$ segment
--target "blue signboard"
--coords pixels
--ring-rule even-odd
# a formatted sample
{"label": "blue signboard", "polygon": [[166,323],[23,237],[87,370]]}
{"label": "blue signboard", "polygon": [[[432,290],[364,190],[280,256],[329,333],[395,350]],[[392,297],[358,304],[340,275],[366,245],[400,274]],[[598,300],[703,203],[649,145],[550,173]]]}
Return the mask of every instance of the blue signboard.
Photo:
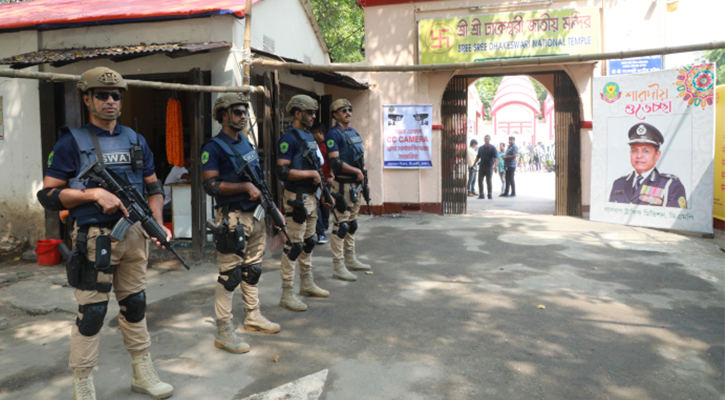
{"label": "blue signboard", "polygon": [[661,54],[656,56],[650,56],[635,58],[608,60],[608,74],[609,76],[639,73],[662,70],[662,58]]}

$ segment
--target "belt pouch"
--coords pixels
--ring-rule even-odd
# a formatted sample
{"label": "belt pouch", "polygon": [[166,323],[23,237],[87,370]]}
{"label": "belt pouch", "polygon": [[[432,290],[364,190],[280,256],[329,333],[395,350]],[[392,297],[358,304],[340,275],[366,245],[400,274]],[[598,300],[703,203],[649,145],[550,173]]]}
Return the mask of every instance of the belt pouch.
{"label": "belt pouch", "polygon": [[237,225],[234,230],[235,248],[235,253],[238,255],[243,256],[246,245],[246,239],[244,231],[244,227],[241,225]]}
{"label": "belt pouch", "polygon": [[96,255],[95,268],[100,271],[105,272],[108,270],[111,265],[111,240],[109,236],[105,235],[98,235],[95,240],[96,248]]}

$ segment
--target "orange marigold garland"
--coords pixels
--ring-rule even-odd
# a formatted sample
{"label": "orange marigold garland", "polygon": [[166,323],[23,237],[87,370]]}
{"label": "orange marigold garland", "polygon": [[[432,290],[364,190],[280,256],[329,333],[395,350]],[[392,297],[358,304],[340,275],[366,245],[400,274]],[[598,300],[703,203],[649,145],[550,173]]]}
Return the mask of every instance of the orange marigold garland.
{"label": "orange marigold garland", "polygon": [[179,101],[172,98],[170,98],[167,104],[166,127],[166,141],[167,159],[170,164],[180,167],[184,166],[183,128],[182,126],[181,105]]}

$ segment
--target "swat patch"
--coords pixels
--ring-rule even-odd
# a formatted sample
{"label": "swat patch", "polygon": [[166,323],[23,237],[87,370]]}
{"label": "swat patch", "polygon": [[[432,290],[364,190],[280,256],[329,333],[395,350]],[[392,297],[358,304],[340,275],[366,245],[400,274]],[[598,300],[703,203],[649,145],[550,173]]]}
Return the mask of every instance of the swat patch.
{"label": "swat patch", "polygon": [[205,150],[202,154],[201,158],[202,164],[206,164],[208,162],[209,158],[209,153],[206,151]]}
{"label": "swat patch", "polygon": [[334,140],[331,139],[327,141],[327,144],[328,148],[333,148],[334,146]]}
{"label": "swat patch", "polygon": [[686,205],[686,200],[684,196],[680,196],[678,200],[678,205],[682,208],[686,208],[687,204]]}
{"label": "swat patch", "polygon": [[254,161],[258,159],[258,155],[256,151],[251,151],[243,156],[243,159],[248,162],[250,162]]}
{"label": "swat patch", "polygon": [[111,153],[103,153],[103,162],[108,165],[116,165],[131,164],[131,158],[129,152],[115,152]]}
{"label": "swat patch", "polygon": [[288,143],[284,142],[280,144],[280,150],[282,153],[286,153],[288,151],[289,147]]}
{"label": "swat patch", "polygon": [[52,152],[49,154],[47,166],[50,167],[52,163],[54,155],[54,151],[50,151]]}

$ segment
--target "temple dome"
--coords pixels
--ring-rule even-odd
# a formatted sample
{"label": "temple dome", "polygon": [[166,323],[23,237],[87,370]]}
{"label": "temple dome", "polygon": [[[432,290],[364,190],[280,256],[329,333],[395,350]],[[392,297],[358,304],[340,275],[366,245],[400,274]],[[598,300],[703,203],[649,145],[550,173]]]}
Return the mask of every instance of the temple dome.
{"label": "temple dome", "polygon": [[498,110],[505,106],[513,104],[519,104],[527,107],[531,109],[535,115],[541,114],[540,105],[533,85],[527,76],[505,76],[502,80],[492,103],[491,110],[491,114],[495,116]]}

